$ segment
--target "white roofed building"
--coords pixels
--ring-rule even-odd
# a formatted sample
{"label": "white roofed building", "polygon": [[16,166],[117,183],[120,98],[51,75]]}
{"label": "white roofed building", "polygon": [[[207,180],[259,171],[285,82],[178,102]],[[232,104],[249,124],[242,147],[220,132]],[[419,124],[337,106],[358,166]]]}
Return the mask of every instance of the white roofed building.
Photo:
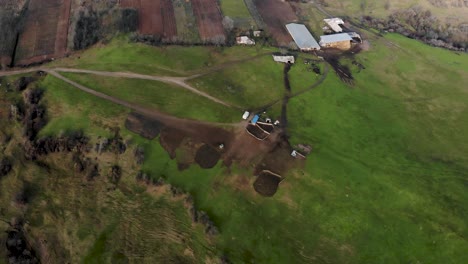
{"label": "white roofed building", "polygon": [[344,25],[344,21],[340,18],[331,18],[329,19],[324,19],[324,21],[334,32],[339,33],[343,31],[343,28],[339,25]]}
{"label": "white roofed building", "polygon": [[255,45],[255,41],[246,36],[240,36],[236,38],[236,42],[237,44],[250,45]]}
{"label": "white roofed building", "polygon": [[294,40],[299,49],[303,51],[319,50],[320,46],[306,27],[302,24],[291,23],[286,25],[287,30]]}

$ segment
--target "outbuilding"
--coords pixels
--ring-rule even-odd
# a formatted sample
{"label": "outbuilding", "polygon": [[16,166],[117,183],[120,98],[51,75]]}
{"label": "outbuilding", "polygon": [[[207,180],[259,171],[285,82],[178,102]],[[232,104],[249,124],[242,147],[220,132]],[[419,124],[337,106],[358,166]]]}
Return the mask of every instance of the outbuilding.
{"label": "outbuilding", "polygon": [[327,48],[335,48],[343,50],[347,50],[351,48],[351,43],[352,39],[350,35],[347,33],[341,33],[339,34],[325,35],[320,37],[320,46]]}
{"label": "outbuilding", "polygon": [[328,19],[324,19],[324,21],[327,25],[327,26],[331,28],[331,30],[337,33],[341,33],[343,30],[342,26],[340,25],[344,25],[344,21],[340,18],[330,18]]}
{"label": "outbuilding", "polygon": [[240,36],[236,38],[236,42],[237,44],[248,45],[255,45],[255,41],[251,39],[247,36]]}
{"label": "outbuilding", "polygon": [[319,45],[307,28],[302,24],[291,23],[286,25],[287,30],[294,40],[297,46],[300,50],[305,51],[320,50],[320,46]]}
{"label": "outbuilding", "polygon": [[295,60],[294,56],[290,55],[272,55],[275,62],[289,63],[292,64],[296,61]]}

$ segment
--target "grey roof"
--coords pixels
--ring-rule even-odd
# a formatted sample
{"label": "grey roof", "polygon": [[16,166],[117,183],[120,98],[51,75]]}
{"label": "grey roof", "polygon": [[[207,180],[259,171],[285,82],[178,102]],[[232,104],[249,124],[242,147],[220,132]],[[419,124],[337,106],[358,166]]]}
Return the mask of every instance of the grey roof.
{"label": "grey roof", "polygon": [[320,44],[323,45],[332,43],[336,42],[345,41],[351,41],[352,39],[348,33],[339,33],[341,34],[324,35],[320,37]]}
{"label": "grey roof", "polygon": [[288,31],[294,40],[297,46],[301,49],[320,49],[320,47],[316,40],[313,37],[306,27],[302,24],[291,23],[286,25],[286,27]]}

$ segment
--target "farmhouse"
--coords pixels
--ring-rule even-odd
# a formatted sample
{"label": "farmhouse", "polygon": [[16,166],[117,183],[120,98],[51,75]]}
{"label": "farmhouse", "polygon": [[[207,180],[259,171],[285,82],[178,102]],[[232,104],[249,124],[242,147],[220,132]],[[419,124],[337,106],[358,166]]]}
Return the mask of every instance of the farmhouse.
{"label": "farmhouse", "polygon": [[299,49],[303,51],[319,50],[320,48],[319,44],[317,42],[313,37],[307,28],[302,24],[291,23],[286,25],[287,30],[294,40]]}
{"label": "farmhouse", "polygon": [[289,63],[293,64],[295,61],[294,56],[290,55],[272,55],[275,62]]}
{"label": "farmhouse", "polygon": [[255,41],[246,36],[240,36],[236,38],[236,42],[237,44],[248,45],[255,45]]}
{"label": "farmhouse", "polygon": [[332,18],[328,19],[324,19],[324,21],[330,29],[337,33],[341,33],[343,30],[343,28],[339,25],[344,25],[344,21],[340,18]]}
{"label": "farmhouse", "polygon": [[343,50],[346,50],[351,48],[351,43],[352,39],[351,36],[347,33],[339,33],[341,34],[325,35],[320,37],[320,46],[328,48],[335,48]]}

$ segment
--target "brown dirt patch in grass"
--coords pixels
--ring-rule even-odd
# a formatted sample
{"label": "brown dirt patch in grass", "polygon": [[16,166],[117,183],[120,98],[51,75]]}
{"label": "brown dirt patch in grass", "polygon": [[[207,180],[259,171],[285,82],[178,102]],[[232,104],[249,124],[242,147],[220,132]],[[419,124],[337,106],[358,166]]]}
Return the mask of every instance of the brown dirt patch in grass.
{"label": "brown dirt patch in grass", "polygon": [[160,143],[163,148],[168,152],[172,160],[176,157],[176,151],[179,146],[182,142],[186,134],[179,130],[171,128],[166,128],[161,131],[160,139]]}
{"label": "brown dirt patch in grass", "polygon": [[221,154],[213,147],[207,144],[206,144],[201,147],[198,150],[195,156],[195,159],[196,163],[200,165],[200,167],[205,168],[211,168],[215,166],[218,162],[221,156]]}
{"label": "brown dirt patch in grass", "polygon": [[254,188],[256,192],[263,196],[270,197],[274,195],[277,191],[279,185],[282,180],[283,179],[279,176],[269,171],[266,170],[261,172],[255,181],[253,185]]}
{"label": "brown dirt patch in grass", "polygon": [[158,136],[163,128],[163,124],[156,120],[145,116],[141,114],[132,112],[128,116],[125,122],[125,127],[129,130],[142,136],[143,137],[151,140]]}

